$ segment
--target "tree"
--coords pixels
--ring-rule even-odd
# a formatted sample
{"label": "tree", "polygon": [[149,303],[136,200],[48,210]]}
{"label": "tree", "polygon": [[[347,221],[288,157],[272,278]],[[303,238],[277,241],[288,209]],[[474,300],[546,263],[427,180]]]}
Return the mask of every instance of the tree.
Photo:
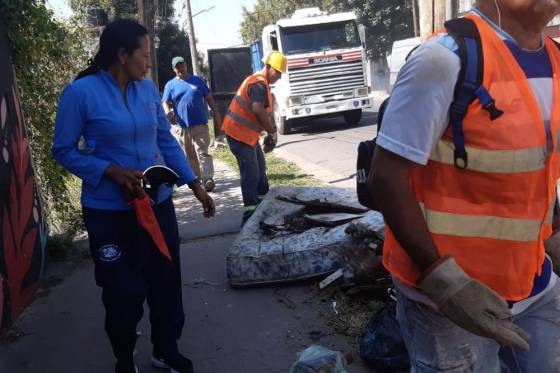
{"label": "tree", "polygon": [[320,7],[322,11],[335,12],[352,11],[356,13],[359,22],[366,27],[366,46],[369,54],[374,57],[385,57],[390,48],[393,41],[413,36],[412,0],[334,0],[330,1],[322,0],[258,0],[252,12],[243,7],[243,19],[240,29],[243,41],[247,43],[260,39],[263,27],[269,24],[273,24],[279,19],[291,16],[296,9],[308,7]]}
{"label": "tree", "polygon": [[[85,14],[89,7],[96,6],[104,10],[108,15],[110,20],[121,18],[137,18],[137,0],[69,0],[69,5],[74,12],[81,16]],[[157,9],[157,14],[160,19],[164,23],[172,19],[174,12],[173,1],[158,1],[159,9]]]}
{"label": "tree", "polygon": [[261,38],[261,34],[263,29],[266,25],[273,24],[280,19],[291,16],[296,9],[311,7],[319,7],[323,10],[331,10],[331,1],[319,0],[258,0],[254,7],[254,11],[250,11],[245,7],[242,8],[243,16],[243,20],[240,27],[240,32],[244,43],[248,44]]}
{"label": "tree", "polygon": [[137,4],[136,0],[69,0],[70,8],[79,16],[85,15],[88,9],[89,8],[95,6],[101,8],[106,12],[110,19],[123,18],[136,18],[137,10]]}
{"label": "tree", "polygon": [[389,51],[394,41],[414,36],[412,10],[412,4],[411,0],[335,0],[333,3],[335,8],[339,11],[345,11],[352,10],[356,12],[360,23],[366,27],[366,44],[369,55],[377,57],[385,57]]}

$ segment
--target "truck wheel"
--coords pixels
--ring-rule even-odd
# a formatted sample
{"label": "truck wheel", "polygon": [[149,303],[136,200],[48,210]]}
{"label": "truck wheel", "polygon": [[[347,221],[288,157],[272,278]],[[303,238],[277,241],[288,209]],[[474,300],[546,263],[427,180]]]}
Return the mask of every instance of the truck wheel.
{"label": "truck wheel", "polygon": [[343,115],[347,125],[352,126],[358,125],[360,121],[362,116],[362,109],[359,109],[355,110],[345,111]]}
{"label": "truck wheel", "polygon": [[280,115],[280,111],[278,106],[276,102],[274,104],[274,118],[275,124],[280,134],[284,135],[291,133],[292,121],[287,119],[284,117]]}

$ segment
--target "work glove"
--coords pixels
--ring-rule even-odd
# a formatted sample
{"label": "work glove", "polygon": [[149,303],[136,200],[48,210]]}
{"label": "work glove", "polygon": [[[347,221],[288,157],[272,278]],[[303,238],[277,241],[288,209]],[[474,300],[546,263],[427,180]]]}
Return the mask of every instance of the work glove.
{"label": "work glove", "polygon": [[264,138],[263,143],[264,145],[263,150],[266,154],[267,153],[271,152],[276,147],[277,141],[277,137],[276,133],[272,134],[269,134]]}
{"label": "work glove", "polygon": [[418,284],[421,291],[431,299],[445,316],[462,328],[474,334],[484,337],[493,339],[503,347],[510,346],[525,351],[529,350],[528,340],[529,336],[524,330],[514,324],[508,311],[507,303],[494,291],[479,281],[468,276],[457,264],[454,258],[450,257],[444,259],[433,269],[422,277]]}
{"label": "work glove", "polygon": [[551,259],[553,264],[553,269],[556,274],[560,276],[560,231],[555,233],[551,237],[544,241],[545,250]]}

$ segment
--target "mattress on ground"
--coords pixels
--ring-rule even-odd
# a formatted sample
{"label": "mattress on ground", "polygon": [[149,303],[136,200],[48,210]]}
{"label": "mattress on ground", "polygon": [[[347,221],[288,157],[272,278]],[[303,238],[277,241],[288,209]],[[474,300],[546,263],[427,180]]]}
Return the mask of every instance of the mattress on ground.
{"label": "mattress on ground", "polygon": [[[384,238],[384,222],[380,213],[366,210],[357,201],[354,191],[345,189],[309,187],[275,187],[270,191],[240,232],[226,258],[226,270],[230,286],[246,286],[288,282],[297,280],[323,276],[343,267],[345,262],[343,253],[353,249],[357,243],[344,232],[350,222],[334,227],[317,226],[301,231],[289,224],[308,213],[327,212],[350,212],[355,213],[361,210],[366,215],[358,220],[369,226]],[[297,203],[286,202],[291,199]]]}

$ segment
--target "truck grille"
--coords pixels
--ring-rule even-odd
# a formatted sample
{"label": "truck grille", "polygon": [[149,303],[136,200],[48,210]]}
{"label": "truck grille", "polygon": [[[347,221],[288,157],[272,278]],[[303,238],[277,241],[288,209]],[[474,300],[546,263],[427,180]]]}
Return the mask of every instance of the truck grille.
{"label": "truck grille", "polygon": [[326,101],[333,99],[333,96],[358,88],[364,87],[366,85],[363,67],[361,59],[356,61],[346,62],[326,65],[310,66],[299,68],[289,68],[288,73],[291,96],[301,96],[322,95]]}

